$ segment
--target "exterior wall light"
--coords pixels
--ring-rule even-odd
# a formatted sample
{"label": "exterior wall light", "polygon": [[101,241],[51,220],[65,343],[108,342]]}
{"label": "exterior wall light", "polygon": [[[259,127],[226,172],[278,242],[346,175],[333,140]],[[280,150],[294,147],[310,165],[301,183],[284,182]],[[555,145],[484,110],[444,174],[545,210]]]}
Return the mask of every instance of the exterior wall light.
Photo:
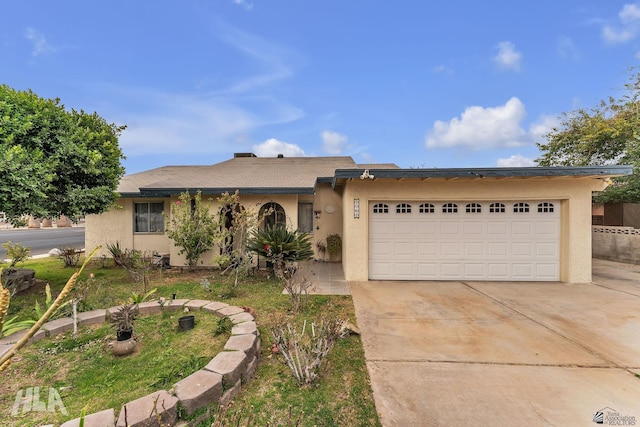
{"label": "exterior wall light", "polygon": [[319,210],[314,210],[314,215],[316,219],[320,219],[321,213],[321,211]]}

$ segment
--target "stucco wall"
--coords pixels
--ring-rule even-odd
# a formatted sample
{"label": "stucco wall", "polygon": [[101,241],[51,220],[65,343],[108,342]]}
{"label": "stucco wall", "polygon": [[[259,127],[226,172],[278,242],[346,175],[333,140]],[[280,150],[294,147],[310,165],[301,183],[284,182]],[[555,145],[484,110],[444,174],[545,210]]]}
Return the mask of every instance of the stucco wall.
{"label": "stucco wall", "polygon": [[592,227],[593,235],[593,257],[596,258],[628,263],[640,264],[640,229],[636,229],[632,227],[598,226]]}
{"label": "stucco wall", "polygon": [[[178,196],[174,196],[169,199],[139,199],[123,198],[118,200],[117,207],[103,214],[86,216],[85,248],[89,251],[99,245],[104,245],[98,256],[103,254],[109,256],[104,244],[119,242],[122,248],[155,251],[162,254],[169,254],[172,266],[186,266],[186,259],[184,255],[179,254],[180,248],[173,245],[173,241],[168,238],[165,233],[133,233],[133,205],[134,201],[149,202],[165,201],[165,212],[170,212],[170,205],[178,200]],[[342,225],[340,198],[328,185],[318,191],[318,195],[240,195],[240,203],[245,209],[254,211],[257,215],[261,207],[266,203],[273,202],[280,204],[284,210],[288,228],[294,230],[298,228],[298,202],[314,202],[314,210],[324,210],[318,220],[314,219],[314,234],[312,238],[312,242],[314,249],[316,240],[325,239],[327,234],[340,233]],[[209,206],[210,212],[217,212],[221,207],[216,197],[203,196],[203,201]],[[214,249],[202,255],[202,265],[209,266],[213,264],[214,257],[220,250]],[[336,212],[332,214],[325,213],[324,209],[328,204],[336,207]]]}
{"label": "stucco wall", "polygon": [[[433,179],[425,181],[407,179],[402,181],[394,180],[353,180],[346,183],[343,198],[344,202],[343,241],[343,266],[346,280],[363,281],[368,280],[368,214],[369,202],[391,200],[426,201],[457,200],[463,201],[528,200],[561,200],[561,235],[560,280],[567,282],[589,282],[591,278],[591,191],[602,189],[602,180],[569,178],[539,179],[485,179],[461,179],[457,180]],[[355,198],[359,199],[360,215],[359,219],[355,219],[353,213]]]}

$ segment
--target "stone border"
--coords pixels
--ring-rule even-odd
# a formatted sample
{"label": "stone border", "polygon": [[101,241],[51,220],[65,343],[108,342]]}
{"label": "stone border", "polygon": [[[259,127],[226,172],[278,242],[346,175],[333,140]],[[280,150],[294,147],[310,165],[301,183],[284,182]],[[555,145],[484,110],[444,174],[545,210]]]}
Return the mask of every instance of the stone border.
{"label": "stone border", "polygon": [[[114,408],[86,415],[84,426],[89,427],[160,426],[160,421],[165,425],[174,425],[178,419],[177,410],[178,402],[190,414],[215,402],[225,405],[234,398],[241,388],[242,384],[248,382],[255,372],[261,348],[260,336],[254,317],[239,307],[207,300],[169,299],[162,307],[157,300],[144,302],[138,305],[140,314],[157,314],[163,311],[183,311],[186,307],[191,311],[202,311],[214,314],[221,318],[228,317],[233,323],[231,334],[221,353],[217,354],[204,368],[175,383],[170,391],[161,390],[124,404],[116,421]],[[51,337],[73,329],[73,318],[61,318],[45,323],[29,342],[36,342],[46,337]],[[78,326],[104,323],[121,306],[117,306],[106,309],[78,313]],[[27,331],[23,331],[0,339],[0,356],[7,352]],[[60,427],[72,427],[79,426],[79,418],[64,422]],[[125,409],[127,421],[125,425]]]}

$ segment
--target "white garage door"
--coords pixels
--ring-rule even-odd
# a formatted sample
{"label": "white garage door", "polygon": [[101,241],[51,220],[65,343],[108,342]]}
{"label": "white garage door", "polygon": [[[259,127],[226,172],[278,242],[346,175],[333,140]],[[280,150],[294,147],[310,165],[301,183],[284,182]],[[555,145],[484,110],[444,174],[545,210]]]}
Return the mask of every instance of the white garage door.
{"label": "white garage door", "polygon": [[489,280],[555,281],[559,279],[560,201],[510,201],[444,202],[386,201],[370,203],[369,208],[369,278],[376,280]]}

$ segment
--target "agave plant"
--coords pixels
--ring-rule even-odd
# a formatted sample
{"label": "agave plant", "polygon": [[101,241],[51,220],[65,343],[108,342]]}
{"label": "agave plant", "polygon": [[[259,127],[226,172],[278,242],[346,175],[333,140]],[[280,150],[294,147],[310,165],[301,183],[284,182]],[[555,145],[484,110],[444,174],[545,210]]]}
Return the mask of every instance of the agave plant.
{"label": "agave plant", "polygon": [[309,234],[292,231],[280,226],[259,229],[252,230],[247,249],[252,252],[270,259],[277,259],[283,262],[293,262],[311,259],[313,255],[312,245]]}

